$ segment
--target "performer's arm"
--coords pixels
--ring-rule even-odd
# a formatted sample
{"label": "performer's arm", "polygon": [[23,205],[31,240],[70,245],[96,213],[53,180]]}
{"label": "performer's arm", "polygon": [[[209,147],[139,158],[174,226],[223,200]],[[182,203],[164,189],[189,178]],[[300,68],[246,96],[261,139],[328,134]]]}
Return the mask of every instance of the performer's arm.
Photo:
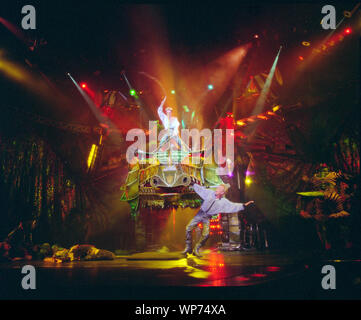
{"label": "performer's arm", "polygon": [[158,108],[158,114],[163,124],[164,124],[164,120],[167,116],[166,115],[163,111],[163,107],[166,100],[166,96],[162,101],[159,107]]}
{"label": "performer's arm", "polygon": [[203,199],[207,198],[210,195],[208,194],[215,192],[213,191],[208,189],[195,183],[193,186],[194,191]]}
{"label": "performer's arm", "polygon": [[232,202],[227,199],[224,200],[226,200],[224,208],[222,208],[222,213],[232,213],[240,211],[242,211],[246,208],[245,207],[252,203],[254,203],[254,201],[250,201],[246,203],[236,203]]}

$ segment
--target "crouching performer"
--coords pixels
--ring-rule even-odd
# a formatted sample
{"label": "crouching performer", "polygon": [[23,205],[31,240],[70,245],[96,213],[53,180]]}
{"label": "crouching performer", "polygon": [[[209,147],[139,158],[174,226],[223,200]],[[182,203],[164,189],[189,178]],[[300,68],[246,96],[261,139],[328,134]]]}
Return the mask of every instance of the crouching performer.
{"label": "crouching performer", "polygon": [[255,202],[253,200],[246,203],[233,203],[224,197],[230,186],[229,184],[223,184],[218,186],[215,191],[208,189],[197,184],[193,185],[194,190],[203,200],[203,202],[200,209],[193,219],[188,224],[186,228],[186,247],[182,254],[192,253],[192,230],[200,223],[204,224],[201,236],[198,242],[194,247],[193,254],[199,257],[201,257],[199,250],[206,242],[209,236],[209,226],[211,217],[220,213],[232,213],[244,210],[246,206],[247,206]]}

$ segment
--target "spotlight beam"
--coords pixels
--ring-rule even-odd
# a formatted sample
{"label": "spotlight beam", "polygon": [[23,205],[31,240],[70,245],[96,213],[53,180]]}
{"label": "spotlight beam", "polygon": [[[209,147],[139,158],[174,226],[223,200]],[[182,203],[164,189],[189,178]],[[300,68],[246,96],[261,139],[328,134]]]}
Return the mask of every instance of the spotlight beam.
{"label": "spotlight beam", "polygon": [[125,95],[123,94],[119,91],[118,92],[121,97],[122,97],[125,102],[127,102],[128,105],[129,103],[129,102]]}
{"label": "spotlight beam", "polygon": [[252,113],[252,115],[260,114],[263,110],[266,100],[268,94],[270,90],[270,86],[271,86],[274,75],[282,47],[281,45],[280,48],[269,72],[268,76],[260,94],[259,98],[258,98],[254,109]]}
{"label": "spotlight beam", "polygon": [[[148,119],[150,119],[149,115],[146,109],[145,107],[144,109],[144,104],[140,98],[138,96],[136,99],[139,104],[139,105],[142,109],[140,113],[140,115],[141,115],[143,111],[144,111]],[[130,82],[129,81],[126,76],[125,71],[122,71],[121,73],[128,86],[129,89],[131,90],[135,90],[132,86]]]}
{"label": "spotlight beam", "polygon": [[131,85],[126,76],[124,71],[122,71],[123,78],[124,78],[130,90],[134,89]]}
{"label": "spotlight beam", "polygon": [[72,74],[68,73],[67,74],[74,84],[90,108],[96,118],[99,122],[100,123],[104,123],[109,126],[109,129],[113,129],[114,130],[119,131],[113,123],[107,118],[103,116],[100,112],[98,108],[92,100],[84,91],[75,80],[71,75]]}

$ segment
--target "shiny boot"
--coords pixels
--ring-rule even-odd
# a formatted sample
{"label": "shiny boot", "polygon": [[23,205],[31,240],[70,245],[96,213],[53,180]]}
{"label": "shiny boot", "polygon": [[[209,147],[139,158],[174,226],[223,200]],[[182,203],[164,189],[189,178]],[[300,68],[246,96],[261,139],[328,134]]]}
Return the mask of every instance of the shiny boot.
{"label": "shiny boot", "polygon": [[193,255],[197,256],[198,257],[202,257],[202,256],[199,251],[201,247],[200,245],[196,245],[193,251]]}
{"label": "shiny boot", "polygon": [[187,240],[186,245],[186,246],[184,250],[181,254],[186,255],[187,255],[187,253],[191,254],[192,253],[192,249],[191,242],[188,242]]}

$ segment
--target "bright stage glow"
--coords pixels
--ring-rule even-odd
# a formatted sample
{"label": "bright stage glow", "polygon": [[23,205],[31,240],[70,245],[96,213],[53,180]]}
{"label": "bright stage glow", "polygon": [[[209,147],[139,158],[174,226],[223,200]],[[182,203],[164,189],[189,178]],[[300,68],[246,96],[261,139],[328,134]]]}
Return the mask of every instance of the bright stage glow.
{"label": "bright stage glow", "polygon": [[239,120],[235,123],[237,123],[237,125],[241,126],[245,126],[246,124],[246,123],[240,120]]}
{"label": "bright stage glow", "polygon": [[83,89],[86,88],[86,84],[84,83],[82,83],[81,86]]}
{"label": "bright stage glow", "polygon": [[92,146],[89,154],[87,164],[89,169],[93,164],[94,164],[97,152],[98,146],[94,144]]}
{"label": "bright stage glow", "polygon": [[132,89],[129,91],[129,93],[131,96],[135,96],[136,94],[136,90]]}
{"label": "bright stage glow", "polygon": [[176,93],[175,90],[171,90],[171,94],[175,94]]}
{"label": "bright stage glow", "polygon": [[213,88],[214,88],[212,84],[209,84],[208,86],[208,90],[213,90]]}
{"label": "bright stage glow", "polygon": [[345,34],[351,34],[352,30],[351,28],[346,28],[344,31]]}
{"label": "bright stage glow", "polygon": [[245,180],[245,184],[248,185],[250,185],[252,182],[251,178],[247,177]]}
{"label": "bright stage glow", "polygon": [[302,56],[297,57],[299,58],[299,60],[303,61],[304,59],[304,57]]}
{"label": "bright stage glow", "polygon": [[251,175],[254,175],[254,172],[252,171],[247,170],[245,173],[247,177]]}

